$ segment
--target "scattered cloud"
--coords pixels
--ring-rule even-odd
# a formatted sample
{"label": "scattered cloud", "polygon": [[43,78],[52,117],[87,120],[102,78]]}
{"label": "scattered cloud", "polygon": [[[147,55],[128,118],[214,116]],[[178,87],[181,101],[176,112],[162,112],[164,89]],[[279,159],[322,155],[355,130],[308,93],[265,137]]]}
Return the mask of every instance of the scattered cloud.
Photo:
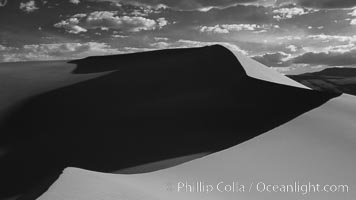
{"label": "scattered cloud", "polygon": [[78,34],[82,32],[87,32],[87,29],[84,28],[78,25],[79,23],[79,19],[75,17],[73,17],[66,20],[62,20],[62,21],[55,24],[54,23],[54,27],[59,28],[63,28],[68,32],[74,34]]}
{"label": "scattered cloud", "polygon": [[351,25],[356,25],[356,19],[352,19],[350,22]]}
{"label": "scattered cloud", "polygon": [[318,8],[328,9],[345,8],[351,8],[356,6],[356,1],[354,0],[295,0],[298,4],[305,7]]}
{"label": "scattered cloud", "polygon": [[[131,10],[128,14],[130,14],[132,16],[137,16],[146,17],[152,14],[158,14],[169,8],[167,6],[162,4],[158,4],[158,5],[153,7],[151,6],[135,6],[135,9]],[[118,6],[122,8],[122,6],[123,5],[119,4],[121,6]]]}
{"label": "scattered cloud", "polygon": [[159,28],[161,28],[167,25],[168,25],[168,21],[164,18],[158,18],[156,21],[158,25]]}
{"label": "scattered cloud", "polygon": [[72,16],[74,18],[83,18],[87,16],[87,14],[83,13],[79,13]]}
{"label": "scattered cloud", "polygon": [[[278,68],[324,64],[329,65],[341,64],[334,60],[342,57],[352,63],[351,52],[355,52],[356,38],[354,31],[356,23],[356,0],[350,0],[71,0],[59,1],[37,0],[16,0],[15,3],[7,0],[0,0],[0,6],[8,6],[0,11],[5,16],[16,16],[10,21],[0,20],[0,60],[14,60],[57,59],[113,52],[129,52],[169,48],[195,47],[216,44],[209,41],[216,41],[235,51],[250,55],[267,65]],[[53,35],[53,28],[48,26],[52,24],[59,31]],[[14,33],[15,28],[21,26],[22,32]],[[99,44],[103,45],[112,44],[115,48],[100,46]],[[45,17],[25,14],[33,12]],[[59,41],[76,41],[72,43],[59,43]],[[32,44],[37,46],[23,46],[26,44]],[[96,47],[103,51],[93,51]],[[325,60],[317,62],[317,58]],[[76,34],[81,37],[76,37],[71,34]],[[94,40],[99,42],[90,44]]]}
{"label": "scattered cloud", "polygon": [[9,51],[15,49],[14,47],[8,47],[0,44],[0,52],[7,51]]}
{"label": "scattered cloud", "polygon": [[312,49],[308,49],[303,53],[295,55],[289,54],[283,52],[269,53],[253,57],[256,60],[267,66],[274,67],[280,67],[307,66],[311,67],[320,66],[331,66],[335,67],[340,66],[356,66],[356,44],[347,44],[349,45],[329,46],[321,49],[321,51],[312,51]]}
{"label": "scattered cloud", "polygon": [[306,36],[306,39],[322,40],[325,41],[331,41],[348,42],[356,42],[356,36],[351,36],[335,35],[329,35],[323,34],[320,34],[316,35],[310,35]]}
{"label": "scattered cloud", "polygon": [[139,47],[124,47],[123,49],[125,53],[133,53],[138,52],[151,51],[156,50],[155,48],[151,48]]}
{"label": "scattered cloud", "polygon": [[146,47],[134,47],[128,46],[120,48],[112,48],[109,44],[96,42],[74,43],[60,43],[38,44],[24,45],[21,47],[17,48],[0,45],[0,62],[34,61],[37,60],[52,60],[75,59],[95,55],[101,55],[125,53],[137,52],[171,48],[185,48],[200,47],[209,45],[220,44],[235,52],[241,53],[247,55],[247,52],[242,50],[236,45],[225,42],[206,42],[187,40],[179,40],[171,42],[169,38],[159,37],[154,39],[157,41]]}
{"label": "scattered cloud", "polygon": [[195,10],[205,12],[210,10],[214,8],[218,8],[220,9],[225,8],[239,4],[249,3],[253,2],[257,2],[257,0],[218,0],[220,1],[214,0],[90,0],[93,1],[106,1],[123,3],[135,5],[140,6],[152,7],[156,7],[160,5],[164,5],[173,9],[178,10]]}
{"label": "scattered cloud", "polygon": [[29,13],[33,12],[38,9],[40,8],[36,7],[36,4],[34,0],[30,0],[30,1],[24,3],[22,2],[21,1],[20,6],[19,8],[25,12]]}
{"label": "scattered cloud", "polygon": [[254,24],[221,24],[223,25],[207,26],[203,26],[200,28],[200,32],[218,33],[227,33],[246,30],[252,31],[261,26]]}
{"label": "scattered cloud", "polygon": [[353,18],[354,16],[355,18],[350,20],[350,24],[352,25],[356,25],[356,13],[356,9],[355,7],[351,13],[348,13],[349,16],[350,14]]}
{"label": "scattered cloud", "polygon": [[282,52],[278,52],[274,53],[267,53],[262,55],[251,57],[255,60],[267,66],[272,67],[286,67],[290,65],[289,61],[288,60],[291,56],[292,55]]}
{"label": "scattered cloud", "polygon": [[119,16],[116,16],[117,12],[109,11],[96,11],[89,14],[86,20],[88,26],[92,28],[105,27],[116,29],[124,30],[130,32],[138,32],[144,30],[153,30],[159,27],[164,26],[167,24],[164,18],[160,19],[158,23],[155,20],[142,17]]}
{"label": "scattered cloud", "polygon": [[79,4],[80,2],[80,0],[69,0],[70,3],[75,4]]}
{"label": "scattered cloud", "polygon": [[114,35],[113,35],[110,37],[117,38],[127,38],[130,36],[116,34]]}
{"label": "scattered cloud", "polygon": [[356,49],[352,49],[351,51],[343,52],[332,51],[326,52],[315,53],[313,52],[308,52],[292,59],[292,62],[298,64],[320,65],[335,66],[349,66],[356,65]]}
{"label": "scattered cloud", "polygon": [[170,39],[166,37],[155,37],[153,38],[157,41],[167,41]]}
{"label": "scattered cloud", "polygon": [[37,44],[25,45],[20,48],[8,48],[2,51],[0,57],[0,61],[3,62],[29,61],[38,60],[48,60],[69,59],[80,58],[92,55],[103,55],[108,54],[121,53],[119,50],[112,48],[106,43],[87,42],[85,43],[61,43],[41,44]]}
{"label": "scattered cloud", "polygon": [[58,28],[63,28],[67,30],[67,32],[77,34],[81,32],[85,32],[89,29],[98,29],[105,30],[112,29],[119,30],[127,32],[138,32],[146,30],[153,30],[161,28],[167,25],[168,21],[164,18],[159,18],[155,20],[142,17],[132,16],[118,16],[118,11],[95,11],[88,14],[78,14],[74,15],[70,18],[55,24],[54,26]]}
{"label": "scattered cloud", "polygon": [[347,14],[355,17],[356,17],[356,8],[350,13]]}
{"label": "scattered cloud", "polygon": [[294,17],[295,16],[299,16],[308,14],[318,11],[310,8],[291,7],[281,7],[283,8],[280,8],[273,10],[273,12],[275,15],[272,17],[277,20],[286,19],[290,19]]}
{"label": "scattered cloud", "polygon": [[199,29],[200,32],[215,33],[224,34],[241,31],[258,31],[256,30],[260,31],[258,32],[265,31],[268,29],[275,28],[279,28],[279,26],[277,25],[269,25],[263,24],[265,25],[249,24],[217,24],[219,25],[211,26],[201,26]]}
{"label": "scattered cloud", "polygon": [[348,43],[350,44],[340,45],[334,45],[325,47],[320,50],[322,51],[314,51],[310,50],[310,52],[319,52],[330,53],[328,52],[335,53],[345,53],[353,50],[354,48],[355,50],[355,43]]}
{"label": "scattered cloud", "polygon": [[293,45],[289,45],[286,47],[289,51],[293,52],[297,52],[298,48],[297,46]]}

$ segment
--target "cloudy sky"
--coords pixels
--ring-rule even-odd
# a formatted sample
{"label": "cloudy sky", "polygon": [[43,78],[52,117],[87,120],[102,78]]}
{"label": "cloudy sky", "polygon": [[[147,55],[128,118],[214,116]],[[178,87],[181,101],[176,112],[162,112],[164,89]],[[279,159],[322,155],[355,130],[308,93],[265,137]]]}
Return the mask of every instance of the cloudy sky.
{"label": "cloudy sky", "polygon": [[356,66],[356,0],[351,0],[0,0],[0,62],[71,59],[95,55],[123,53],[169,48],[202,46],[216,43],[220,43],[235,51],[245,54],[269,66],[286,73],[301,70],[314,70],[323,67]]}

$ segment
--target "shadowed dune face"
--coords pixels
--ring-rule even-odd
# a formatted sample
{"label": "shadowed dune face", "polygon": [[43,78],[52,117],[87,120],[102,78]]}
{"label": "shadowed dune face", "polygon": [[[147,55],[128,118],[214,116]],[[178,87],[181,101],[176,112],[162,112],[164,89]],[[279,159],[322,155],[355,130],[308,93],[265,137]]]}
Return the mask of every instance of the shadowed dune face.
{"label": "shadowed dune face", "polygon": [[[215,152],[243,142],[278,126],[324,103],[337,95],[271,83],[248,77],[240,63],[230,51],[220,45],[201,48],[168,50],[124,55],[94,57],[72,61],[78,66],[72,73],[90,73],[108,71],[113,71],[106,75],[41,94],[29,100],[9,116],[0,130],[7,144],[12,146],[12,151],[0,158],[1,196],[7,196],[24,192],[43,181],[50,174],[54,174],[53,179],[49,178],[47,184],[55,179],[64,167],[70,166],[99,171],[108,172],[137,165],[169,158],[204,152]],[[47,188],[42,185],[38,190],[38,195]]]}
{"label": "shadowed dune face", "polygon": [[356,68],[329,68],[319,72],[309,73],[297,75],[293,75],[289,76],[291,78],[307,86],[316,90],[324,91],[328,91],[342,93],[346,93],[356,95]]}

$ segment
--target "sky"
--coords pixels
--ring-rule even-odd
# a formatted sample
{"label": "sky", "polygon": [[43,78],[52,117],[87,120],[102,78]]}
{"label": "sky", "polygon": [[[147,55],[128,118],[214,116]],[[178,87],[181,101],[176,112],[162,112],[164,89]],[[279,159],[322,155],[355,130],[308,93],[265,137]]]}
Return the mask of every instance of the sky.
{"label": "sky", "polygon": [[219,43],[234,51],[247,55],[258,61],[283,73],[291,73],[301,71],[311,71],[329,67],[351,67],[356,66],[356,12],[356,0],[350,0],[0,0],[0,62],[76,59],[94,55],[118,54],[169,48],[180,48],[201,46]]}

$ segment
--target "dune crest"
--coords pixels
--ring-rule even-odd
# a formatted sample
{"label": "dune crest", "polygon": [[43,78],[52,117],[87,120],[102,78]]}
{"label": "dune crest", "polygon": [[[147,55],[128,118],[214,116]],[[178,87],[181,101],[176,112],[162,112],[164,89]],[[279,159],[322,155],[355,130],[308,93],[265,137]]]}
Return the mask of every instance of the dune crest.
{"label": "dune crest", "polygon": [[232,51],[244,68],[248,76],[258,79],[270,82],[301,88],[307,89],[311,89],[310,88],[293,80],[278,72],[256,61],[236,52]]}

